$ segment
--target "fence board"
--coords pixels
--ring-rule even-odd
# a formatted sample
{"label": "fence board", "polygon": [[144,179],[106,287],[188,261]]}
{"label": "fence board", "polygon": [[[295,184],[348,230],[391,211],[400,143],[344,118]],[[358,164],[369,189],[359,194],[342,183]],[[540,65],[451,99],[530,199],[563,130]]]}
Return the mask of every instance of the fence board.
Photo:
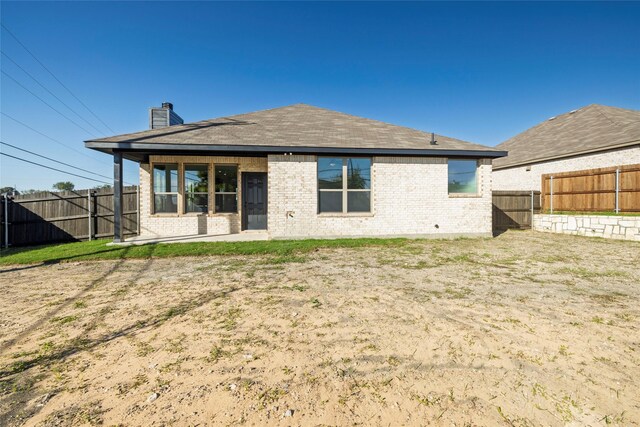
{"label": "fence board", "polygon": [[640,164],[603,168],[542,175],[542,207],[544,211],[550,211],[553,206],[553,211],[600,212],[614,211],[616,206],[616,170],[619,170],[618,205],[620,212],[640,212]]}
{"label": "fence board", "polygon": [[[113,235],[113,189],[66,191],[57,193],[45,192],[14,196],[8,203],[9,245],[16,246],[83,240]],[[124,188],[123,197],[123,224],[125,236],[137,234],[138,226],[137,222],[138,196],[136,186]],[[4,205],[1,219],[4,226]],[[3,245],[5,245],[3,229]]]}
{"label": "fence board", "polygon": [[493,198],[493,210],[492,214],[494,231],[498,232],[510,229],[523,229],[532,227],[532,201],[533,203],[533,213],[538,213],[540,210],[540,191],[533,191],[533,201],[531,191],[493,191],[492,200]]}

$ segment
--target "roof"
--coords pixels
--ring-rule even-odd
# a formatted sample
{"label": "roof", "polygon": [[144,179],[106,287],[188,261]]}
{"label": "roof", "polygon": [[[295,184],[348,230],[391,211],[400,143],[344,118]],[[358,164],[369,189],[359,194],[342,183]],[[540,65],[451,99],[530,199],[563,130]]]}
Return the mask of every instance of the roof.
{"label": "roof", "polygon": [[640,144],[640,111],[594,104],[549,119],[511,138],[495,147],[497,149],[508,151],[508,157],[497,159],[493,162],[494,169],[498,169],[539,162],[560,158]]}
{"label": "roof", "polygon": [[304,104],[296,104],[288,106],[255,112],[200,121],[186,124],[86,141],[86,147],[108,152],[117,149],[146,151],[156,153],[160,151],[210,151],[277,152],[315,153],[332,152],[337,153],[388,154],[409,155],[413,154],[432,155],[466,155],[478,157],[499,157],[507,154],[492,148],[436,134],[437,145],[430,145],[431,133],[346,114]]}

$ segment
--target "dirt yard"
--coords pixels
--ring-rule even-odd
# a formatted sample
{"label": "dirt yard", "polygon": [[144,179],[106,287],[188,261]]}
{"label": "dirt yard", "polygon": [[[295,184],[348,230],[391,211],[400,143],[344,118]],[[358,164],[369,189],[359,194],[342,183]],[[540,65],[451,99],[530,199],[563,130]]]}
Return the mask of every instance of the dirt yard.
{"label": "dirt yard", "polygon": [[180,258],[5,267],[0,276],[0,425],[427,425],[465,426],[488,425],[640,425],[640,244],[528,232],[508,232],[494,239],[415,242],[400,248],[322,249],[308,255]]}

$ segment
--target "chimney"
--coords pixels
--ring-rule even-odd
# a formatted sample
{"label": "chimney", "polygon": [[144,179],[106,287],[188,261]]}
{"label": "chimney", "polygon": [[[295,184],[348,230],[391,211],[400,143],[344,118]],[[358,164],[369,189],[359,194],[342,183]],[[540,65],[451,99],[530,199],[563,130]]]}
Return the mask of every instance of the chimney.
{"label": "chimney", "polygon": [[157,129],[167,127],[184,123],[182,118],[173,111],[173,104],[169,102],[163,102],[161,107],[151,107],[149,110],[149,129]]}
{"label": "chimney", "polygon": [[432,131],[431,136],[430,146],[431,145],[437,145],[437,141],[435,139],[435,135]]}

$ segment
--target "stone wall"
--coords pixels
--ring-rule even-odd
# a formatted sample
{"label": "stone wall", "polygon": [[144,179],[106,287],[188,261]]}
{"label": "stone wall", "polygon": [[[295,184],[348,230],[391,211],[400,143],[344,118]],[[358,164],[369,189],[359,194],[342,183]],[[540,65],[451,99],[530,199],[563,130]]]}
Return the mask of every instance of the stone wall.
{"label": "stone wall", "polygon": [[534,217],[534,229],[538,231],[587,236],[627,240],[640,241],[640,216],[612,216],[590,215],[568,215],[536,214]]}
{"label": "stone wall", "polygon": [[[549,173],[556,173],[633,164],[640,163],[640,146],[637,146],[628,148],[574,157],[527,165],[518,166],[510,168],[493,170],[493,190],[520,190],[527,191],[534,190],[541,191],[541,175]],[[532,169],[527,171],[527,166]]]}
{"label": "stone wall", "polygon": [[447,158],[374,157],[372,164],[372,212],[363,214],[319,214],[317,202],[317,161],[315,156],[293,155],[270,155],[268,160],[269,180],[269,205],[268,228],[271,238],[297,238],[313,236],[335,237],[342,236],[405,236],[446,237],[468,235],[481,236],[492,236],[491,160],[481,160],[478,175],[479,195],[462,197],[448,195]]}

